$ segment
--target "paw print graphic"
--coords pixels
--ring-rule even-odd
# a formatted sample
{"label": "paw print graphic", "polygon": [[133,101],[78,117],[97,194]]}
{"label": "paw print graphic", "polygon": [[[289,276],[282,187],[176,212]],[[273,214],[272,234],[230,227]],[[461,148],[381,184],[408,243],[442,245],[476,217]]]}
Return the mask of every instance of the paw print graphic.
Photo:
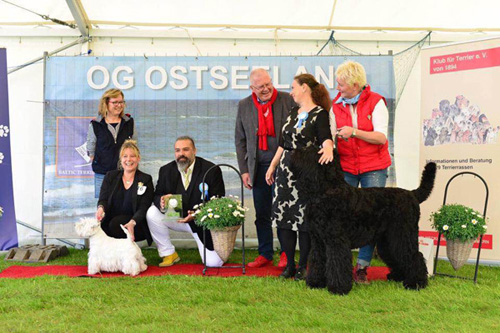
{"label": "paw print graphic", "polygon": [[2,164],[3,163],[4,155],[1,151],[0,153],[0,164]]}
{"label": "paw print graphic", "polygon": [[8,126],[4,125],[0,125],[0,137],[7,137],[10,130],[9,130]]}

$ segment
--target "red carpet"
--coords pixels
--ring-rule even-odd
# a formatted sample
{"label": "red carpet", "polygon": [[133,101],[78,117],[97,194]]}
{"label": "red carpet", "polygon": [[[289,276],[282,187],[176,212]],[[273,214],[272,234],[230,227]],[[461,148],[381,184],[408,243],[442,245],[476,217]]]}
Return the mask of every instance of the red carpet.
{"label": "red carpet", "polygon": [[[30,278],[45,275],[57,275],[73,277],[122,277],[125,275],[121,272],[115,273],[105,273],[93,275],[87,275],[87,266],[52,266],[11,266],[7,268],[0,273],[0,278]],[[246,267],[246,274],[242,275],[242,268],[224,268],[220,269],[214,268],[207,269],[206,276],[231,277],[237,276],[259,276],[263,277],[270,276],[279,276],[283,270],[274,266],[268,266],[261,268],[252,268]],[[150,276],[179,275],[202,276],[203,265],[199,264],[177,264],[163,269],[156,266],[148,266],[147,270],[137,277]],[[368,280],[386,280],[386,276],[389,271],[387,267],[368,267]],[[227,264],[230,266],[236,264]]]}

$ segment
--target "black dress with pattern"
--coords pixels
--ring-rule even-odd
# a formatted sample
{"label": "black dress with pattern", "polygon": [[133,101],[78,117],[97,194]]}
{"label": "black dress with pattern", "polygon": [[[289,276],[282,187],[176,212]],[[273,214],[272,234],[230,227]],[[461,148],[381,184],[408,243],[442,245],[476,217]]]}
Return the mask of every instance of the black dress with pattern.
{"label": "black dress with pattern", "polygon": [[304,211],[305,205],[298,192],[295,186],[296,181],[289,167],[292,150],[312,145],[319,146],[327,139],[332,139],[329,124],[329,117],[328,112],[319,106],[317,106],[309,111],[308,117],[303,123],[301,128],[294,128],[298,121],[298,107],[292,108],[291,112],[282,130],[282,140],[279,144],[284,150],[276,171],[276,179],[274,189],[272,212],[272,220],[273,226],[283,229],[290,229],[296,231],[307,231],[307,226],[304,222]]}

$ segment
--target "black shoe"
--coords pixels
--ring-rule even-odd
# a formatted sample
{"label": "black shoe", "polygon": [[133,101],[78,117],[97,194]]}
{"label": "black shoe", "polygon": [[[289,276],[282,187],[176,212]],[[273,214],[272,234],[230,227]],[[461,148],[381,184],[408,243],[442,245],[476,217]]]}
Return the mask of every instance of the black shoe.
{"label": "black shoe", "polygon": [[354,278],[355,283],[359,284],[363,284],[368,285],[370,284],[369,280],[367,278],[367,267],[361,268],[362,267],[358,264],[356,267]]}
{"label": "black shoe", "polygon": [[306,268],[299,268],[296,273],[295,276],[295,281],[300,281],[305,280],[307,273],[307,272]]}
{"label": "black shoe", "polygon": [[289,279],[295,276],[296,271],[294,267],[286,267],[279,277],[285,279]]}

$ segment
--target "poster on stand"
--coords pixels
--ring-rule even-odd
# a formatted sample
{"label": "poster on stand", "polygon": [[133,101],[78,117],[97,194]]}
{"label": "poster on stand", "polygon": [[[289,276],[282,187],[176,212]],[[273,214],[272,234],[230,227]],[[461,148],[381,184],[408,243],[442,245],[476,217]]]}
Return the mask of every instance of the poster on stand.
{"label": "poster on stand", "polygon": [[[446,203],[456,203],[471,207],[482,214],[484,210],[486,199],[488,194],[487,217],[487,230],[482,242],[481,260],[500,262],[500,223],[500,207],[496,204],[500,197],[500,143],[499,139],[500,121],[500,111],[498,107],[499,94],[497,82],[500,75],[500,39],[495,38],[483,40],[466,42],[421,49],[422,74],[420,140],[420,167],[433,160],[437,165],[437,178],[431,198],[421,205],[420,236],[437,238],[438,233],[431,228],[430,213],[438,210],[443,203],[446,185],[450,179],[458,173],[466,173],[455,178],[448,187]],[[478,240],[469,259],[475,259],[477,255]],[[443,239],[441,246],[447,244]],[[445,250],[439,254],[445,256]],[[470,173],[478,174],[480,178]]]}

